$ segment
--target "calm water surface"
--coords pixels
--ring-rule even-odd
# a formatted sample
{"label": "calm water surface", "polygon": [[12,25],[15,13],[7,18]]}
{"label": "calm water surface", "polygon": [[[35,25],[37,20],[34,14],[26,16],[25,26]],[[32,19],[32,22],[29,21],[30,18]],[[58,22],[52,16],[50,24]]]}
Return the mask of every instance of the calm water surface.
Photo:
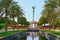
{"label": "calm water surface", "polygon": [[[27,36],[27,40],[32,40],[32,36]],[[39,40],[39,36],[34,36],[34,40]]]}

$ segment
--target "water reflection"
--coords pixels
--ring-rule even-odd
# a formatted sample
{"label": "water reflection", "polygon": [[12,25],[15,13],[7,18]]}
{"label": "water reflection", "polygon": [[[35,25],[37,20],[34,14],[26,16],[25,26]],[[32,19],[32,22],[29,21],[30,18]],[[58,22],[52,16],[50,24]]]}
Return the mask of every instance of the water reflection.
{"label": "water reflection", "polygon": [[1,39],[0,40],[41,40],[41,38],[44,40],[45,40],[45,37],[40,36],[42,37],[39,36],[41,35],[40,32],[28,32],[24,31],[26,32],[22,32],[12,35],[9,36]]}
{"label": "water reflection", "polygon": [[30,32],[28,36],[27,35],[27,40],[39,40],[39,36],[38,35],[37,36],[38,32]]}
{"label": "water reflection", "polygon": [[[32,40],[32,36],[27,36],[27,40]],[[34,40],[39,40],[39,36],[34,36]]]}

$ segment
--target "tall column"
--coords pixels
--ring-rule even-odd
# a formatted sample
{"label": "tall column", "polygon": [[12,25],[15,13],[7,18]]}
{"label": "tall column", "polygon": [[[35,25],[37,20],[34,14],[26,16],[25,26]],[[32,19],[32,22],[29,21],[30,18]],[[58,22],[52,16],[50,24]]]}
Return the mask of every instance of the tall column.
{"label": "tall column", "polygon": [[32,7],[33,11],[33,23],[34,21],[34,17],[35,7],[34,6]]}

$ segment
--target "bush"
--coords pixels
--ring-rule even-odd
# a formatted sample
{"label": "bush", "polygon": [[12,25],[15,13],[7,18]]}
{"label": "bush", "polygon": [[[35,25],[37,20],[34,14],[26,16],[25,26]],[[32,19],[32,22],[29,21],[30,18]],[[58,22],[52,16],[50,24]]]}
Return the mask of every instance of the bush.
{"label": "bush", "polygon": [[3,27],[4,29],[5,24],[0,24],[0,31]]}

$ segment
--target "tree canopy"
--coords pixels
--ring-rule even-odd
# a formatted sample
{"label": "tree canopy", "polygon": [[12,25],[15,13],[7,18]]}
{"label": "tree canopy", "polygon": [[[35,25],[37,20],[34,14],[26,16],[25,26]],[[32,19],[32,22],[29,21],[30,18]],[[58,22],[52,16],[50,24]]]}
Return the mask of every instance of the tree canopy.
{"label": "tree canopy", "polygon": [[26,25],[25,26],[29,25],[29,23],[26,19],[25,17],[19,17],[19,22],[18,23],[22,25]]}
{"label": "tree canopy", "polygon": [[[44,9],[42,10],[42,12],[41,12],[42,15],[39,20],[38,23],[41,23],[42,24],[46,23],[45,21],[47,21],[49,23],[49,25],[52,25],[54,29],[55,25],[59,25],[60,24],[60,0],[45,0]],[[43,15],[45,18],[42,17]],[[46,20],[44,20],[46,18]],[[43,20],[42,20],[43,19]]]}

